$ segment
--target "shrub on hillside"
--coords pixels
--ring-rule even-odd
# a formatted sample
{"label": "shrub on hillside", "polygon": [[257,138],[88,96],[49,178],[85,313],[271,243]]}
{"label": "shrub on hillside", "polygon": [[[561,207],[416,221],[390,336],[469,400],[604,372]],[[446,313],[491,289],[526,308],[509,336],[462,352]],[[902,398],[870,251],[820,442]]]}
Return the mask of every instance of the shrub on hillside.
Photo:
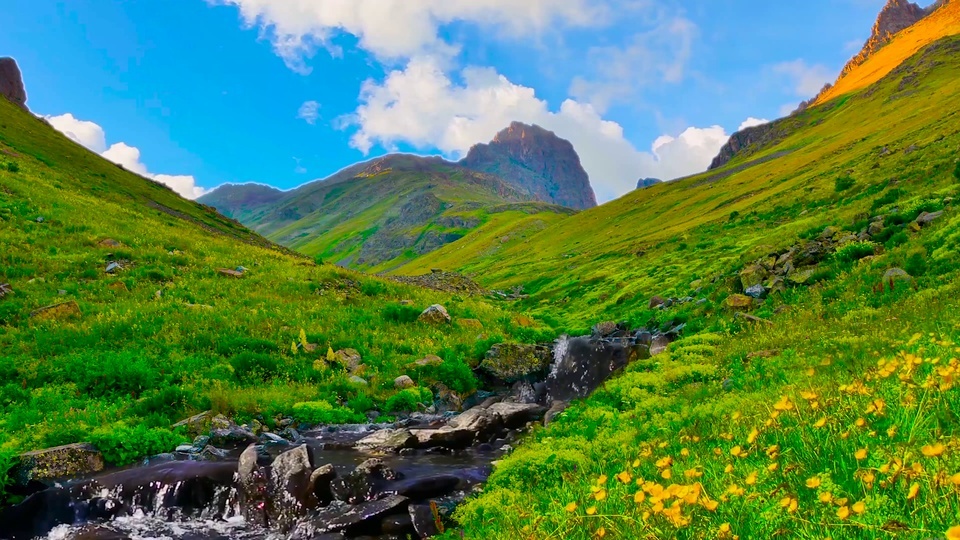
{"label": "shrub on hillside", "polygon": [[230,359],[230,363],[234,370],[234,375],[239,381],[247,383],[262,382],[270,380],[276,374],[279,364],[278,360],[273,355],[250,352],[244,352],[234,356]]}
{"label": "shrub on hillside", "polygon": [[148,428],[143,425],[131,428],[122,423],[103,428],[93,432],[90,437],[90,441],[103,455],[106,462],[113,465],[121,466],[131,464],[144,457],[172,451],[178,445],[188,441],[185,437],[175,432],[161,428]]}
{"label": "shrub on hillside", "polygon": [[838,177],[835,181],[835,191],[839,193],[847,190],[851,188],[855,185],[855,180],[847,175],[842,177]]}
{"label": "shrub on hillside", "polygon": [[20,168],[18,164],[14,162],[7,162],[6,165],[6,169],[7,171],[12,173],[16,173],[20,171]]}
{"label": "shrub on hillside", "polygon": [[851,263],[875,254],[876,246],[874,243],[867,241],[862,241],[858,242],[852,242],[842,246],[836,251],[834,256],[836,260],[842,263]]}
{"label": "shrub on hillside", "polygon": [[389,413],[408,412],[417,411],[421,405],[428,405],[433,403],[433,395],[430,389],[421,387],[405,389],[390,397],[385,404],[385,411]]}
{"label": "shrub on hillside", "polygon": [[385,306],[383,313],[383,317],[389,321],[401,323],[406,323],[415,322],[421,313],[421,310],[413,307],[393,303]]}
{"label": "shrub on hillside", "polygon": [[448,358],[437,364],[430,364],[418,369],[416,373],[418,379],[441,384],[453,391],[463,395],[471,393],[477,388],[477,380],[470,366],[459,357]]}
{"label": "shrub on hillside", "polygon": [[309,402],[302,402],[294,404],[292,410],[294,418],[301,422],[312,425],[342,424],[363,422],[365,420],[364,416],[344,407],[333,405],[326,401],[313,401]]}

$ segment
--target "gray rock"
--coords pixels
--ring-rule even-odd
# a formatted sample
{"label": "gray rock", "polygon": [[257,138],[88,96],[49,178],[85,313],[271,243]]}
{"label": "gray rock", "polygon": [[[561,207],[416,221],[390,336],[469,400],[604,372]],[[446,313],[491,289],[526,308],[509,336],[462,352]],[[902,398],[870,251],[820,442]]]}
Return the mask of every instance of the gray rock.
{"label": "gray rock", "polygon": [[183,444],[176,447],[175,452],[183,454],[190,454],[197,453],[197,449],[191,444]]}
{"label": "gray rock", "polygon": [[110,262],[106,267],[105,272],[109,274],[111,274],[115,273],[120,270],[122,270],[122,266],[119,263],[115,262]]}
{"label": "gray rock", "polygon": [[337,475],[336,469],[329,463],[314,470],[309,479],[309,490],[317,500],[318,504],[325,506],[334,500],[331,484]]}
{"label": "gray rock", "polygon": [[427,448],[442,447],[454,449],[460,449],[465,448],[471,445],[475,437],[476,433],[468,429],[445,426],[437,429],[414,429],[409,431],[417,440],[417,447],[422,448]]}
{"label": "gray rock", "polygon": [[273,526],[285,531],[293,527],[298,518],[302,517],[308,509],[316,505],[316,501],[313,497],[310,480],[314,472],[311,456],[306,444],[280,454],[271,466],[270,477],[271,507],[276,513],[272,518]]}
{"label": "gray rock", "polygon": [[745,290],[745,294],[750,297],[757,299],[761,299],[765,297],[767,293],[766,288],[761,284],[757,284],[750,287]]}
{"label": "gray rock", "polygon": [[73,477],[95,473],[103,470],[105,465],[103,456],[96,448],[87,443],[72,444],[24,453],[19,456],[19,462],[14,468],[11,475],[17,484],[24,485],[32,481],[45,481]]}
{"label": "gray rock", "polygon": [[347,475],[332,482],[331,487],[333,495],[337,500],[352,504],[358,504],[378,498],[383,492],[384,488],[392,482],[402,479],[401,475],[389,468],[382,460],[374,458],[361,463],[356,469]]}
{"label": "gray rock", "polygon": [[502,420],[500,416],[482,407],[473,407],[450,420],[447,425],[449,428],[467,430],[473,432],[478,437],[489,434],[501,428]]}
{"label": "gray rock", "polygon": [[414,447],[417,443],[417,438],[409,431],[405,429],[398,429],[394,430],[380,430],[362,439],[356,443],[356,449],[371,452],[383,452],[396,453],[403,449]]}
{"label": "gray rock", "polygon": [[250,444],[241,454],[238,461],[237,478],[237,483],[240,505],[242,513],[247,522],[253,525],[264,526],[270,522],[267,512],[268,502],[268,479],[263,470],[258,464],[259,456],[259,451],[256,445]]}
{"label": "gray rock", "polygon": [[362,364],[362,358],[360,354],[357,350],[350,348],[335,351],[335,360],[349,372],[352,373],[356,371]]}
{"label": "gray rock", "polygon": [[27,96],[23,82],[21,72],[15,60],[9,57],[0,58],[0,96],[9,100],[16,105],[26,110],[26,106]]}
{"label": "gray rock", "polygon": [[913,282],[913,277],[903,269],[894,267],[889,269],[884,273],[883,280],[884,283],[897,282]]}
{"label": "gray rock", "polygon": [[338,507],[322,511],[315,516],[307,523],[301,523],[293,534],[293,538],[305,538],[316,539],[321,534],[343,531],[350,531],[368,526],[372,528],[383,517],[394,513],[408,504],[409,499],[399,495],[393,495],[380,500],[365,502],[346,509]]}
{"label": "gray rock", "polygon": [[437,304],[430,306],[424,310],[418,318],[421,321],[430,324],[446,324],[450,323],[452,319],[444,306]]}
{"label": "gray rock", "polygon": [[555,419],[557,415],[561,414],[568,406],[568,403],[563,401],[554,401],[551,405],[547,411],[544,416],[544,426],[548,426]]}
{"label": "gray rock", "polygon": [[492,346],[478,368],[499,382],[510,384],[522,380],[541,380],[548,374],[550,366],[553,360],[552,353],[549,347],[515,343],[503,343]]}
{"label": "gray rock", "polygon": [[394,381],[395,388],[399,389],[403,389],[415,387],[416,385],[412,378],[406,375],[398,376]]}
{"label": "gray rock", "polygon": [[538,420],[542,418],[547,409],[545,407],[535,404],[511,403],[501,402],[490,406],[487,411],[499,416],[503,424],[509,429],[515,429],[523,426],[530,422]]}
{"label": "gray rock", "polygon": [[349,380],[351,383],[363,386],[367,386],[368,382],[364,379],[363,378],[356,375],[354,375],[349,378]]}
{"label": "gray rock", "polygon": [[199,454],[198,459],[205,461],[224,461],[229,457],[227,452],[207,444]]}
{"label": "gray rock", "polygon": [[917,217],[916,222],[922,226],[925,226],[940,218],[943,214],[943,211],[933,212],[934,213],[923,212]]}

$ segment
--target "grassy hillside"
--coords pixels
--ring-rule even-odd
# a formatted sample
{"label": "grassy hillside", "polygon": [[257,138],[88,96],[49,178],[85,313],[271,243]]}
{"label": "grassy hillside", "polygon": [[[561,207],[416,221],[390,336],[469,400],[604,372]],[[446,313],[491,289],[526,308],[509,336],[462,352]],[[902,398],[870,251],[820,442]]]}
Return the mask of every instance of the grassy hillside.
{"label": "grassy hillside", "polygon": [[[272,424],[279,415],[310,413],[314,422],[356,420],[375,407],[386,413],[403,411],[405,400],[395,398],[394,378],[408,372],[421,386],[468,394],[476,384],[470,369],[493,342],[505,339],[531,340],[543,338],[529,318],[517,323],[513,317],[481,299],[455,297],[392,283],[314,262],[271,245],[243,227],[152,182],[125,171],[78,146],[36,118],[0,98],[0,283],[4,285],[0,306],[0,466],[15,452],[92,439],[113,461],[130,461],[140,455],[170,450],[181,437],[168,429],[172,422],[206,409]],[[415,321],[421,310],[433,303],[443,303],[453,316],[453,324],[434,326]],[[354,372],[369,384],[353,383],[334,351],[353,347],[362,357],[362,366]],[[440,355],[443,364],[414,371],[407,365],[429,354]],[[219,273],[219,269],[247,268],[239,278]]]}
{"label": "grassy hillside", "polygon": [[[563,322],[626,318],[634,321],[687,322],[686,338],[671,345],[665,355],[635,363],[583,402],[578,402],[500,463],[482,494],[458,510],[465,538],[684,538],[958,538],[960,521],[960,309],[960,217],[953,202],[960,190],[960,79],[960,38],[947,38],[921,51],[874,85],[787,119],[794,129],[784,141],[716,171],[637,192],[557,224],[500,253],[463,254],[465,268],[499,286],[523,284],[532,295],[520,304]],[[804,249],[872,228],[872,236],[843,241],[797,282],[761,302],[737,294],[751,273],[794,244]],[[655,294],[698,299],[669,309],[649,309],[648,299]],[[925,211],[940,216],[922,227],[917,220]]]}
{"label": "grassy hillside", "polygon": [[391,269],[452,243],[473,231],[488,236],[498,229],[505,216],[513,218],[533,215],[545,222],[552,222],[573,212],[559,206],[529,201],[531,196],[496,177],[468,170],[440,159],[403,155],[392,155],[346,169],[328,179],[279,194],[259,186],[227,186],[201,198],[201,202],[212,205],[225,214],[238,219],[270,239],[303,253],[342,265],[374,272]]}

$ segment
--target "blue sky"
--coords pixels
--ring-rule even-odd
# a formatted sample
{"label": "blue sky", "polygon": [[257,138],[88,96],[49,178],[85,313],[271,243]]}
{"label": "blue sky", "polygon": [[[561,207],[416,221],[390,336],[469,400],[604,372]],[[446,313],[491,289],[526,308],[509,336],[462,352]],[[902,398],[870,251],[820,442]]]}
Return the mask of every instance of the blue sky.
{"label": "blue sky", "polygon": [[24,74],[30,108],[87,146],[192,196],[226,182],[262,182],[286,189],[329,174],[356,161],[397,150],[457,157],[473,144],[488,140],[513,119],[541,124],[575,143],[601,201],[628,192],[639,177],[656,176],[666,179],[703,170],[728,135],[748,119],[776,119],[834,77],[865,40],[884,0],[814,0],[803,2],[763,2],[740,0],[271,0],[160,0],[40,2],[33,0],[6,0],[1,8],[0,56],[15,56]]}

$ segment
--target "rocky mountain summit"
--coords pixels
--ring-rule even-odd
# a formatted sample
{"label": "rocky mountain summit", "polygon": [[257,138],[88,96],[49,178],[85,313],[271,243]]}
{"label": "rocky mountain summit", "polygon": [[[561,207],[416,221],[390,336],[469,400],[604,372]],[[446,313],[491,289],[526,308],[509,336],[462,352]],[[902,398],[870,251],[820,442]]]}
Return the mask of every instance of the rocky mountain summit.
{"label": "rocky mountain summit", "polygon": [[889,0],[880,13],[869,38],[860,52],[848,62],[841,72],[840,78],[865,62],[871,56],[888,42],[897,33],[913,25],[941,4],[939,2],[926,11],[918,5],[907,0]]}
{"label": "rocky mountain summit", "polygon": [[642,178],[638,180],[637,189],[642,189],[650,187],[662,183],[662,180],[657,178]]}
{"label": "rocky mountain summit", "polygon": [[490,144],[476,144],[459,164],[466,168],[499,176],[530,193],[538,200],[577,209],[591,208],[597,205],[596,197],[590,185],[588,175],[582,166],[578,155],[570,142],[539,126],[513,122],[510,126],[498,133]]}
{"label": "rocky mountain summit", "polygon": [[27,108],[26,103],[27,97],[20,70],[15,60],[9,57],[0,58],[0,95],[17,105],[25,109]]}

